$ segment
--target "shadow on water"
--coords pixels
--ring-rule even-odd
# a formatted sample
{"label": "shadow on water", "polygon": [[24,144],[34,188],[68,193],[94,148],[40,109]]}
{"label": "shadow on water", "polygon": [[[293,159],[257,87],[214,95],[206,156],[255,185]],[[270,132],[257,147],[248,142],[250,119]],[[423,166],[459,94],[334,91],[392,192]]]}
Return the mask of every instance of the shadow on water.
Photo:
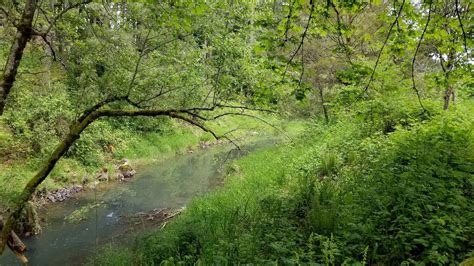
{"label": "shadow on water", "polygon": [[[113,186],[107,189],[98,189],[94,192],[83,193],[76,198],[65,202],[49,206],[43,215],[45,222],[43,231],[41,235],[23,240],[29,249],[26,254],[30,261],[29,265],[80,265],[104,243],[124,242],[124,226],[121,222],[121,217],[158,208],[177,208],[185,206],[190,199],[206,192],[221,183],[222,173],[225,164],[248,153],[257,149],[267,147],[275,144],[274,139],[255,142],[242,147],[242,152],[237,151],[230,145],[215,147],[210,149],[197,151],[192,154],[177,156],[164,161],[141,167],[137,175],[131,182]],[[84,206],[96,205],[100,206],[86,213],[83,221],[73,223],[66,221],[65,217]],[[0,260],[0,265],[18,265],[19,263],[11,252],[7,250]],[[132,231],[127,233],[129,240],[134,234],[144,230],[138,224]]]}

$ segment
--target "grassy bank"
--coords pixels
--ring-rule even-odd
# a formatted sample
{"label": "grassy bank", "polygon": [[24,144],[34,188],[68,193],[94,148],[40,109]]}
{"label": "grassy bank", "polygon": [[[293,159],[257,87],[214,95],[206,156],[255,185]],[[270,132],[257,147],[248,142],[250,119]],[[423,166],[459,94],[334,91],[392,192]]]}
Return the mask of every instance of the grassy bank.
{"label": "grassy bank", "polygon": [[474,224],[473,190],[474,178],[474,121],[467,109],[445,113],[441,113],[430,119],[402,127],[391,133],[375,132],[367,133],[365,122],[349,117],[329,125],[314,124],[305,136],[293,142],[253,153],[233,164],[229,171],[226,186],[194,201],[182,216],[162,230],[151,233],[139,239],[134,247],[128,248],[109,247],[90,262],[97,265],[216,264],[296,264],[319,263],[328,265],[399,264],[437,264],[458,263],[474,255]]}

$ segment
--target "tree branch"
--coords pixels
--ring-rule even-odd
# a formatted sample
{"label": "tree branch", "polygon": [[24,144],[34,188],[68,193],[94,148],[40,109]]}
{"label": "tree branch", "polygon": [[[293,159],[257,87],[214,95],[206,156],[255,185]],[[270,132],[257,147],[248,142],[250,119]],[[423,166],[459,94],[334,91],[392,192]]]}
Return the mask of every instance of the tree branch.
{"label": "tree branch", "polygon": [[416,93],[418,100],[419,104],[425,113],[427,111],[423,105],[421,99],[421,97],[419,91],[416,86],[414,74],[415,64],[417,54],[419,50],[421,44],[423,40],[424,36],[429,24],[431,16],[432,6],[433,0],[430,0],[429,8],[428,11],[428,15],[426,23],[419,40],[413,57],[412,60],[411,69],[412,87],[413,89]]}
{"label": "tree branch", "polygon": [[389,31],[384,41],[383,45],[380,50],[377,57],[376,62],[371,75],[369,81],[364,90],[366,93],[368,89],[374,78],[374,75],[378,66],[381,56],[382,53],[387,43],[393,29],[393,28],[396,24],[397,23],[402,11],[406,0],[403,0],[401,5],[399,9],[395,19],[391,25],[389,29]]}
{"label": "tree branch", "polygon": [[[12,230],[11,231],[8,237],[7,244],[9,248],[22,263],[26,264],[28,261],[24,254],[26,250],[26,246],[21,240],[16,233]],[[0,214],[0,231],[2,230],[3,226],[3,218]]]}
{"label": "tree branch", "polygon": [[291,24],[291,19],[293,11],[294,3],[295,5],[296,0],[292,0],[289,7],[289,12],[287,16],[287,20],[285,26],[284,38],[284,42],[285,44],[288,40],[288,35]]}
{"label": "tree branch", "polygon": [[308,31],[313,15],[315,5],[314,0],[310,0],[310,6],[311,4],[310,13],[305,28],[302,35],[301,40],[297,48],[292,55],[287,63],[284,71],[282,80],[284,79],[289,67],[289,66],[295,57],[302,47]]}
{"label": "tree branch", "polygon": [[329,5],[332,7],[336,14],[336,21],[337,25],[336,27],[338,35],[336,39],[337,43],[341,46],[344,51],[344,53],[346,56],[349,63],[349,64],[353,65],[353,63],[351,57],[349,48],[348,48],[346,43],[345,43],[341,28],[342,22],[340,13],[335,4],[330,0],[328,0],[327,3]]}

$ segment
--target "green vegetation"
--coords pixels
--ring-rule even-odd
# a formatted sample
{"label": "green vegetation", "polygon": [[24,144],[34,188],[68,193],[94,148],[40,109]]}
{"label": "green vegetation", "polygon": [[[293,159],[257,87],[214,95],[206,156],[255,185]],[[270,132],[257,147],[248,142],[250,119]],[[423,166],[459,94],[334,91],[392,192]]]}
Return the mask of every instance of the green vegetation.
{"label": "green vegetation", "polygon": [[343,119],[328,126],[316,122],[302,139],[251,154],[229,167],[226,186],[194,201],[182,216],[163,230],[155,232],[139,239],[133,250],[109,249],[93,262],[99,265],[160,264],[202,264],[253,263],[304,264],[312,262],[335,265],[420,263],[439,264],[464,260],[473,255],[472,250],[474,230],[473,180],[474,164],[474,119],[465,109],[447,114],[441,114],[429,121],[406,128],[402,128],[390,134],[367,134],[359,122]]}
{"label": "green vegetation", "polygon": [[[95,177],[98,171],[113,173],[115,162],[126,157],[138,163],[168,159],[214,140],[242,143],[267,136],[261,133],[291,136],[277,146],[256,152],[228,166],[225,185],[202,197],[195,199],[181,216],[168,223],[164,229],[146,233],[130,247],[109,246],[90,263],[110,265],[241,264],[408,265],[457,264],[474,257],[474,96],[472,6],[468,0],[426,1],[395,0],[374,2],[337,0],[231,1],[48,1],[24,0],[3,3],[0,7],[0,62],[4,67],[0,82],[0,212],[5,219],[0,225],[0,255],[14,229],[21,228],[26,216],[37,217],[29,202],[49,190],[82,182],[85,176]],[[72,214],[70,220],[79,222],[92,207],[85,206]],[[20,256],[25,251],[10,245]]]}

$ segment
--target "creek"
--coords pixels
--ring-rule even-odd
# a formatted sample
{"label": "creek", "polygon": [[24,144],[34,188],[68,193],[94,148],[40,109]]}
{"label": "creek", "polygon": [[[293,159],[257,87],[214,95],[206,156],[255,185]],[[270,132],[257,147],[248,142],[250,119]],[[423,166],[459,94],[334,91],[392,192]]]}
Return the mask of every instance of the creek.
{"label": "creek", "polygon": [[[108,184],[99,186],[96,190],[79,193],[76,197],[61,203],[52,204],[40,213],[43,220],[43,231],[40,235],[27,238],[23,240],[28,248],[26,255],[29,260],[29,265],[82,265],[105,244],[122,244],[133,243],[134,237],[151,229],[140,225],[130,226],[123,223],[125,217],[159,208],[181,208],[186,206],[192,198],[199,196],[222,184],[225,166],[229,162],[257,149],[267,147],[275,144],[275,140],[261,140],[242,146],[242,151],[237,150],[232,146],[227,144],[196,151],[191,154],[180,155],[158,162],[137,167],[138,173],[130,182],[112,185]],[[10,250],[6,250],[4,254],[0,259],[0,266],[7,265],[21,265]],[[70,222],[67,218],[75,211],[88,206],[97,206],[84,213],[83,219],[78,222]]]}

